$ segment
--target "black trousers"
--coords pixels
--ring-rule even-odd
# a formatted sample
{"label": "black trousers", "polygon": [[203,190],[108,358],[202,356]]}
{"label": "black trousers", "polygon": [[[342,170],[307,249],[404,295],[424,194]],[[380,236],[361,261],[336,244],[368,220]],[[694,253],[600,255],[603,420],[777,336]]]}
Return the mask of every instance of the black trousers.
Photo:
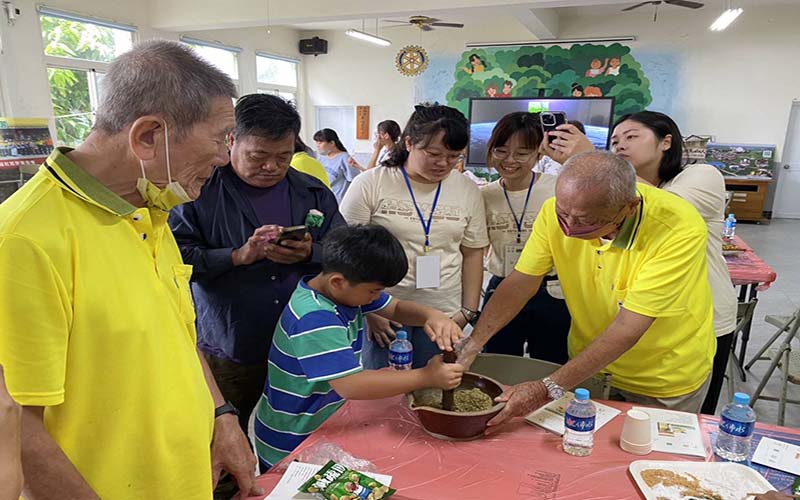
{"label": "black trousers", "polygon": [[[527,353],[532,358],[563,364],[568,361],[567,338],[571,322],[571,317],[564,300],[551,297],[546,288],[547,281],[543,281],[541,287],[514,319],[487,342],[485,351],[489,353],[506,354],[521,356],[525,354],[523,346],[527,340]],[[493,276],[490,281],[485,294],[484,307],[492,297],[495,290],[503,280],[499,277]]]}
{"label": "black trousers", "polygon": [[704,414],[715,415],[717,406],[726,371],[728,362],[733,346],[734,335],[731,333],[717,337],[717,349],[713,361],[711,380],[709,390],[700,411]]}

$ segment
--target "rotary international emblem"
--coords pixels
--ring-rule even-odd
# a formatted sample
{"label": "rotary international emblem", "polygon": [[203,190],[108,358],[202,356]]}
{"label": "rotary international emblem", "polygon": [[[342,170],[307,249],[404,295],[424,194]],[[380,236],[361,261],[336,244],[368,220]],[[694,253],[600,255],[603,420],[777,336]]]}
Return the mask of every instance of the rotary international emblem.
{"label": "rotary international emblem", "polygon": [[420,74],[426,70],[429,62],[427,52],[420,46],[410,45],[401,49],[396,56],[396,66],[398,71],[405,76],[415,76]]}

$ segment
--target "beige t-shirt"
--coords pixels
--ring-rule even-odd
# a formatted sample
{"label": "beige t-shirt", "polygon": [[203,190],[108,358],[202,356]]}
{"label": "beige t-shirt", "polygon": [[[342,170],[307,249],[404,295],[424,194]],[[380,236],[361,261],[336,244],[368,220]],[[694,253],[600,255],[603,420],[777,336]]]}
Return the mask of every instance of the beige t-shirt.
{"label": "beige t-shirt", "polygon": [[508,245],[522,247],[530,236],[533,224],[544,202],[555,195],[556,176],[536,173],[537,177],[532,188],[527,208],[523,217],[522,213],[527,195],[527,188],[520,191],[509,191],[508,196],[517,219],[522,218],[521,241],[517,244],[517,229],[515,219],[509,206],[500,179],[481,188],[486,212],[487,228],[491,245],[489,253],[488,270],[494,275],[500,277],[506,277],[517,262],[507,262],[505,257],[511,257],[515,254]]}
{"label": "beige t-shirt", "polygon": [[[440,255],[440,287],[417,289],[416,276],[416,257],[424,255],[425,234],[400,168],[385,167],[368,170],[355,178],[340,206],[341,213],[349,224],[378,224],[388,229],[402,243],[408,258],[409,270],[405,278],[388,292],[401,299],[414,301],[440,310],[450,315],[460,310],[462,285],[462,257],[460,246],[471,248],[484,248],[489,244],[484,207],[479,189],[473,182],[454,170],[441,184],[441,191],[430,229],[430,248],[427,255]],[[418,204],[427,223],[438,184],[424,184],[410,180]]]}
{"label": "beige t-shirt", "polygon": [[722,232],[724,223],[725,189],[724,179],[717,168],[704,164],[687,165],[676,177],[659,187],[684,199],[696,208],[708,227],[707,260],[709,279],[712,291],[714,310],[714,327],[716,336],[721,336],[732,332],[735,328],[737,311],[737,298],[725,260],[722,253]]}

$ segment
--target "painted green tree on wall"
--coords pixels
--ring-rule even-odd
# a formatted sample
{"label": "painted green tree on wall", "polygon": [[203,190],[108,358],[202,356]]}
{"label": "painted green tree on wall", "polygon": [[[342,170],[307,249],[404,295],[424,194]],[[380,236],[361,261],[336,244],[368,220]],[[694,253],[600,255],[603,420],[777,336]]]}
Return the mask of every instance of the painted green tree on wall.
{"label": "painted green tree on wall", "polygon": [[501,88],[504,82],[509,81],[513,83],[512,97],[538,97],[542,89],[546,97],[583,96],[615,96],[615,117],[645,109],[652,101],[649,82],[640,65],[630,53],[630,48],[620,44],[604,45],[583,44],[568,47],[554,46],[548,47],[528,46],[511,49],[480,49],[464,52],[456,66],[455,83],[447,95],[448,104],[467,114],[471,97],[489,97],[488,89],[494,84]]}
{"label": "painted green tree on wall", "polygon": [[[59,144],[73,147],[83,141],[91,129],[92,123],[92,96],[91,87],[99,83],[101,76],[91,71],[63,68],[49,67],[48,76]],[[45,44],[45,55],[104,62],[111,62],[115,56],[115,37],[112,29],[96,25],[47,16],[41,16],[42,33]]]}

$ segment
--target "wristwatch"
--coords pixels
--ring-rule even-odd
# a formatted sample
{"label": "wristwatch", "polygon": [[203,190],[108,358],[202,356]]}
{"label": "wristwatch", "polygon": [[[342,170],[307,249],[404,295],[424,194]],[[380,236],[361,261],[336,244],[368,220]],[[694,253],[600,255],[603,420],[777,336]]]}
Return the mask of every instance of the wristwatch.
{"label": "wristwatch", "polygon": [[225,414],[230,413],[236,415],[234,416],[239,416],[240,412],[231,402],[225,400],[225,403],[215,409],[214,416],[215,419]]}
{"label": "wristwatch", "polygon": [[549,397],[553,400],[559,400],[564,396],[565,392],[563,388],[551,379],[547,377],[541,380],[546,387]]}
{"label": "wristwatch", "polygon": [[468,308],[462,306],[460,310],[461,313],[464,317],[468,324],[474,326],[478,319],[480,315],[480,311],[474,311]]}

